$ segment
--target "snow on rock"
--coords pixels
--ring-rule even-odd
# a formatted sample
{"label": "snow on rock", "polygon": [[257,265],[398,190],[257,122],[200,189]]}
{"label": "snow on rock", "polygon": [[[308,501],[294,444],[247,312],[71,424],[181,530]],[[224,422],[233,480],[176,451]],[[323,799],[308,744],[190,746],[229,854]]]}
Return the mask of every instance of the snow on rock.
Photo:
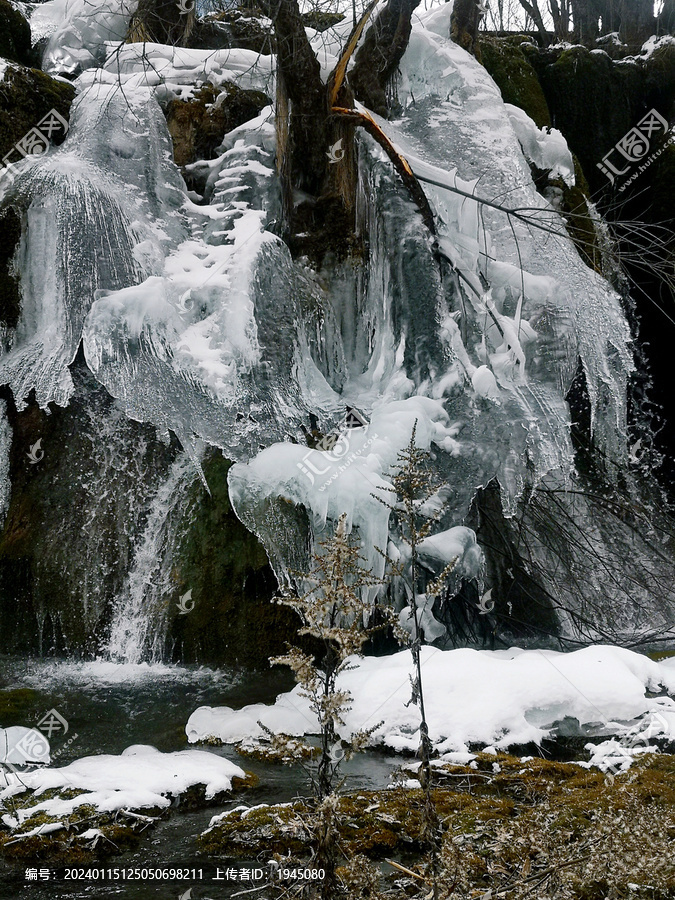
{"label": "snow on rock", "polygon": [[[602,725],[606,733],[621,731],[621,722],[629,722],[653,707],[645,692],[675,691],[675,672],[647,658],[623,648],[599,645],[568,653],[538,650],[479,651],[468,649],[446,651],[422,647],[422,675],[430,737],[440,752],[466,752],[471,743],[503,749],[515,744],[538,743],[553,731],[557,722],[576,719],[581,734],[585,726]],[[408,650],[383,658],[353,658],[354,669],[341,674],[337,687],[352,692],[353,702],[338,733],[344,738],[381,722],[371,741],[399,751],[415,751],[419,743],[419,709],[410,703],[411,654]],[[317,732],[317,721],[299,687],[279,696],[273,706],[246,707],[242,710],[202,707],[192,714],[185,729],[190,742],[216,737],[228,743],[263,735],[258,720],[273,731],[293,734]]]}
{"label": "snow on rock", "polygon": [[107,46],[108,55],[104,67],[106,72],[123,82],[127,88],[137,85],[148,85],[157,87],[157,98],[162,100],[177,96],[187,100],[197,84],[205,82],[218,86],[225,82],[235,81],[243,89],[261,90],[270,96],[274,96],[273,57],[259,54],[253,51],[240,48],[213,50],[190,49],[161,44],[144,42],[126,44],[121,47],[111,44]]}
{"label": "snow on rock", "polygon": [[99,812],[111,812],[122,809],[165,808],[171,805],[170,796],[176,797],[194,786],[204,785],[207,800],[219,793],[231,790],[233,777],[244,778],[246,773],[233,763],[212,753],[194,750],[162,753],[152,746],[135,745],[128,748],[119,756],[105,754],[82,758],[62,768],[45,768],[33,772],[5,773],[4,780],[7,786],[0,790],[0,801],[29,789],[38,796],[48,790],[65,788],[83,790],[82,794],[70,799],[53,798],[17,811],[19,823],[38,811],[54,816],[67,816],[78,806],[91,803]]}
{"label": "snow on rock", "polygon": [[550,178],[561,177],[568,186],[574,186],[575,180],[573,158],[566,141],[561,132],[554,128],[538,128],[534,121],[520,108],[507,103],[505,105],[509,118],[526,158],[539,169],[550,172]]}

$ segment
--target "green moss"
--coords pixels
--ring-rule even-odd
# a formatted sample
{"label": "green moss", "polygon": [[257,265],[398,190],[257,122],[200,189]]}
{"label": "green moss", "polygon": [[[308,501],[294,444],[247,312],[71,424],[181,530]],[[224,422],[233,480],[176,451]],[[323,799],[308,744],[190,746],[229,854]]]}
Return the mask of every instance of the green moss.
{"label": "green moss", "polygon": [[0,726],[7,727],[20,724],[33,714],[39,711],[40,695],[37,691],[27,688],[0,690]]}
{"label": "green moss", "polygon": [[11,149],[14,144],[28,132],[53,108],[67,120],[75,91],[72,85],[53,79],[37,69],[16,68],[12,67],[7,69],[4,80],[0,82],[0,154],[3,158]]}
{"label": "green moss", "polygon": [[292,610],[270,601],[277,589],[277,583],[262,545],[236,517],[229,500],[227,474],[232,464],[214,449],[204,458],[203,469],[211,494],[197,483],[186,506],[183,535],[175,554],[175,593],[170,599],[170,608],[175,609],[175,601],[190,588],[195,609],[188,615],[177,615],[173,621],[171,638],[181,659],[220,663],[240,663],[253,668],[266,667],[268,658],[283,651],[287,642],[295,640],[298,624],[297,616]]}
{"label": "green moss", "polygon": [[[536,758],[528,761],[503,754],[479,754],[472,766],[445,765],[434,770],[435,786],[431,793],[443,832],[438,864],[440,885],[463,884],[463,896],[507,896],[519,900],[531,900],[533,885],[542,888],[542,895],[571,898],[594,897],[602,885],[602,898],[672,897],[675,869],[669,849],[675,834],[672,815],[675,810],[675,756],[647,755],[610,784],[598,770]],[[423,791],[397,788],[378,791],[359,791],[339,798],[335,820],[339,846],[346,860],[359,856],[359,871],[345,868],[346,881],[366,890],[350,896],[381,896],[372,892],[383,876],[371,861],[394,859],[424,874],[426,843]],[[198,839],[201,849],[208,854],[265,858],[291,855],[301,865],[316,852],[316,826],[312,804],[298,800],[290,806],[266,806],[232,813]],[[398,868],[396,890],[390,881],[383,895],[399,898],[429,894],[428,876],[410,880],[403,891]],[[644,885],[647,874],[650,894],[632,893],[631,884]],[[547,878],[555,871],[558,893],[552,892]]]}
{"label": "green moss", "polygon": [[481,61],[500,89],[504,101],[522,109],[534,120],[538,127],[550,126],[551,122],[547,103],[536,73],[521,48],[521,44],[530,39],[523,37],[498,38],[483,33],[480,38]]}

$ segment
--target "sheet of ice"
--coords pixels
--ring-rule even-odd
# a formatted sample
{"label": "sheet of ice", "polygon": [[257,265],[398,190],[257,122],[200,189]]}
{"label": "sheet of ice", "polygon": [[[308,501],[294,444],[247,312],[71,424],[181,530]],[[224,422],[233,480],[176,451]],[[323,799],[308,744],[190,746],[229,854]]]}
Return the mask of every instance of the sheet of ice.
{"label": "sheet of ice", "polygon": [[31,30],[34,38],[50,35],[43,57],[42,67],[47,73],[55,75],[72,75],[103,62],[107,53],[106,42],[113,42],[118,45],[124,42],[130,19],[138,4],[138,0],[50,0],[36,8],[31,17]]}
{"label": "sheet of ice", "polygon": [[6,412],[7,412],[5,400],[0,400],[0,528],[2,527],[9,505],[11,493],[11,483],[9,478],[10,466],[10,452],[12,440],[12,430],[7,419]]}
{"label": "sheet of ice", "polygon": [[84,351],[90,369],[133,419],[152,422],[163,432],[172,429],[195,460],[199,439],[220,447],[232,458],[238,458],[283,435],[301,419],[297,389],[290,377],[297,343],[299,286],[287,246],[264,227],[277,208],[274,172],[274,133],[269,111],[236,131],[224,146],[222,155],[210,165],[209,206],[196,206],[183,197],[192,224],[192,236],[178,243],[163,262],[162,272],[137,285],[99,297],[91,308],[84,330]]}
{"label": "sheet of ice", "polygon": [[[532,741],[539,743],[564,719],[577,720],[581,734],[585,725],[600,724],[609,735],[654,706],[646,692],[675,691],[674,671],[629,650],[600,645],[568,653],[535,650],[479,651],[468,649],[445,651],[422,647],[422,672],[430,737],[440,752],[466,751],[471,743],[503,748]],[[419,711],[410,701],[411,653],[406,650],[389,657],[354,659],[355,668],[340,676],[338,687],[350,691],[354,699],[339,732],[345,738],[382,720],[371,741],[399,751],[415,751],[419,743]],[[264,735],[258,720],[271,729],[297,735],[303,726],[307,733],[317,733],[316,720],[299,688],[279,696],[274,706],[233,709],[201,707],[191,715],[185,730],[190,743],[216,736],[227,743]]]}
{"label": "sheet of ice", "polygon": [[29,789],[37,795],[52,789],[79,789],[85,792],[71,799],[54,798],[40,802],[16,813],[20,823],[35,813],[41,811],[48,815],[59,817],[68,815],[79,806],[89,803],[102,812],[153,807],[167,808],[171,803],[171,797],[177,797],[193,786],[204,785],[207,800],[222,792],[231,791],[233,777],[244,778],[245,772],[233,763],[213,753],[191,750],[162,753],[152,746],[134,745],[118,756],[104,754],[82,758],[62,768],[45,768],[32,772],[16,774],[10,772],[5,775],[6,787],[0,791],[0,801]]}
{"label": "sheet of ice", "polygon": [[[597,444],[615,460],[626,460],[625,438],[627,383],[633,369],[629,331],[618,296],[579,256],[555,211],[537,192],[519,142],[527,132],[536,144],[529,151],[570,178],[571,155],[555,134],[545,136],[504,104],[497,87],[481,65],[448,38],[450,9],[448,4],[417,17],[396,90],[404,110],[395,120],[377,120],[422,179],[436,216],[440,251],[455,269],[441,278],[427,236],[401,190],[381,149],[361,135],[359,153],[359,226],[369,245],[368,275],[353,288],[334,289],[321,326],[325,358],[302,333],[296,371],[299,390],[318,417],[320,430],[348,402],[364,412],[379,438],[346,466],[346,459],[362,440],[356,433],[338,462],[304,449],[274,444],[246,467],[234,466],[230,473],[230,495],[239,517],[260,536],[280,578],[288,567],[301,568],[304,561],[293,547],[298,531],[316,541],[325,522],[345,511],[358,528],[366,557],[376,565],[369,544],[384,534],[384,515],[371,512],[373,490],[380,490],[393,456],[380,448],[387,443],[394,453],[403,446],[399,434],[375,423],[377,417],[404,400],[414,406],[422,395],[452,407],[452,421],[433,442],[435,472],[445,483],[444,528],[454,525],[465,516],[477,488],[498,478],[505,514],[514,514],[523,493],[546,479],[564,489],[575,468],[566,395],[581,359],[588,381]],[[512,207],[527,207],[554,235],[470,199],[473,194]],[[336,55],[336,40],[327,37],[328,52]]]}
{"label": "sheet of ice", "polygon": [[165,245],[187,238],[186,220],[180,209],[184,201],[182,180],[169,160],[169,140],[161,110],[147,89],[124,93],[115,85],[103,85],[82,81],[86,88],[74,100],[69,131],[64,143],[40,159],[27,160],[2,202],[20,208],[28,221],[17,250],[16,265],[21,274],[21,318],[9,338],[9,352],[0,358],[0,382],[9,384],[20,409],[33,389],[42,408],[51,402],[67,406],[74,386],[68,369],[82,339],[84,323],[96,293],[130,285],[162,267]]}
{"label": "sheet of ice", "polygon": [[[490,365],[500,387],[507,387],[524,423],[544,422],[544,411],[551,422],[548,434],[540,433],[536,438],[548,466],[556,455],[563,468],[570,467],[569,446],[562,433],[570,426],[563,398],[580,357],[588,380],[596,440],[614,459],[625,460],[626,384],[633,369],[629,332],[618,297],[606,282],[584,264],[568,238],[553,235],[509,218],[504,214],[428,184],[424,187],[440,220],[440,243],[461,272],[468,303],[462,313],[462,331],[471,362]],[[401,117],[384,128],[405,153],[417,174],[513,208],[525,207],[542,212],[534,214],[539,221],[565,236],[564,224],[535,189],[507,108],[490,76],[478,62],[447,37],[450,10],[443,6],[421,14],[402,62],[398,96],[405,108]],[[527,323],[537,337],[524,347],[520,330]],[[490,286],[490,300],[485,300],[484,281]],[[511,373],[503,371],[504,360],[510,363]],[[501,331],[490,315],[497,312]]]}

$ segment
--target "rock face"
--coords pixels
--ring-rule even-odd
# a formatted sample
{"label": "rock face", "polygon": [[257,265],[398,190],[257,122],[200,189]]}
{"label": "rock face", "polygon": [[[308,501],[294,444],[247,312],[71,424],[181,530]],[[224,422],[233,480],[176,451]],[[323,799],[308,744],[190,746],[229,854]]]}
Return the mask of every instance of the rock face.
{"label": "rock face", "polygon": [[31,49],[31,33],[29,24],[23,16],[6,0],[0,0],[0,57],[25,65],[33,65]]}
{"label": "rock face", "polygon": [[11,261],[21,235],[21,226],[19,218],[12,209],[5,211],[0,217],[0,327],[5,326],[13,329],[18,321],[20,313],[20,302],[19,283],[11,267]]}
{"label": "rock face", "polygon": [[616,62],[605,54],[578,47],[562,50],[558,48],[542,52],[525,48],[538,76],[550,110],[552,124],[564,134],[572,151],[577,155],[592,191],[606,187],[606,179],[596,165],[618,140],[630,130],[648,110],[655,108],[668,119],[675,99],[675,45],[665,45],[646,60]]}
{"label": "rock face", "polygon": [[167,123],[173,142],[175,163],[180,166],[187,165],[199,159],[211,159],[226,133],[258,115],[271,101],[262,92],[242,89],[231,83],[226,83],[219,89],[210,84],[204,85],[189,102],[175,99],[170,102],[166,110]]}
{"label": "rock face", "polygon": [[[30,131],[52,108],[62,116],[68,120],[71,103],[75,95],[75,89],[69,84],[56,80],[36,69],[19,68],[9,67],[5,73],[4,81],[0,81],[0,158],[4,157],[15,143]],[[63,136],[58,139],[55,134],[55,143],[59,143]]]}
{"label": "rock face", "polygon": [[523,45],[532,43],[531,39],[525,36],[503,39],[498,39],[486,34],[480,37],[480,47],[481,61],[499,87],[504,101],[523,109],[540,128],[551,125],[549,108],[536,72],[523,49]]}
{"label": "rock face", "polygon": [[214,450],[204,463],[204,474],[210,490],[210,494],[197,482],[190,500],[189,526],[174,559],[178,583],[175,599],[189,587],[195,610],[189,614],[176,614],[171,627],[169,639],[176,659],[209,663],[241,663],[253,667],[265,665],[269,656],[282,652],[286,641],[294,641],[299,622],[297,615],[286,607],[270,603],[278,586],[263,547],[255,536],[248,532],[233,512],[228,496],[227,473],[231,464]]}
{"label": "rock face", "polygon": [[[100,653],[106,644],[108,627],[116,606],[129,587],[126,578],[142,540],[153,498],[180,450],[175,441],[168,445],[158,440],[152,427],[127,419],[79,360],[72,369],[77,393],[67,408],[53,407],[48,414],[32,404],[19,414],[9,404],[13,439],[11,455],[11,502],[0,536],[0,650],[14,652],[63,653],[80,656]],[[277,584],[262,547],[233,514],[227,492],[228,462],[214,450],[203,463],[210,494],[203,488],[195,470],[193,488],[184,507],[178,510],[180,539],[172,547],[171,588],[161,599],[168,619],[165,651],[177,660],[264,666],[269,656],[281,652],[297,630],[296,616],[288,609],[271,603]],[[190,588],[194,605],[190,615],[180,615],[176,601]],[[32,457],[27,454],[40,441]]]}

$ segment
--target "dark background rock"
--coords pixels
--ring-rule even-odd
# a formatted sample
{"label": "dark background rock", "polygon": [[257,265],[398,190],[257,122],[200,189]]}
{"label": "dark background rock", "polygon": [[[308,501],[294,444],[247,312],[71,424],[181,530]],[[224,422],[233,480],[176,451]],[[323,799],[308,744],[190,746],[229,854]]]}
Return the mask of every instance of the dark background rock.
{"label": "dark background rock", "polygon": [[214,159],[216,149],[221,143],[226,133],[255,117],[271,102],[261,91],[244,90],[231,83],[225,83],[219,89],[207,83],[188,101],[174,99],[168,105],[165,112],[168,126],[173,142],[174,160],[178,166],[184,166],[201,159]]}
{"label": "dark background rock", "polygon": [[7,0],[0,0],[0,57],[25,65],[33,65],[33,58],[31,48],[31,33],[29,24],[19,11],[15,9]]}

